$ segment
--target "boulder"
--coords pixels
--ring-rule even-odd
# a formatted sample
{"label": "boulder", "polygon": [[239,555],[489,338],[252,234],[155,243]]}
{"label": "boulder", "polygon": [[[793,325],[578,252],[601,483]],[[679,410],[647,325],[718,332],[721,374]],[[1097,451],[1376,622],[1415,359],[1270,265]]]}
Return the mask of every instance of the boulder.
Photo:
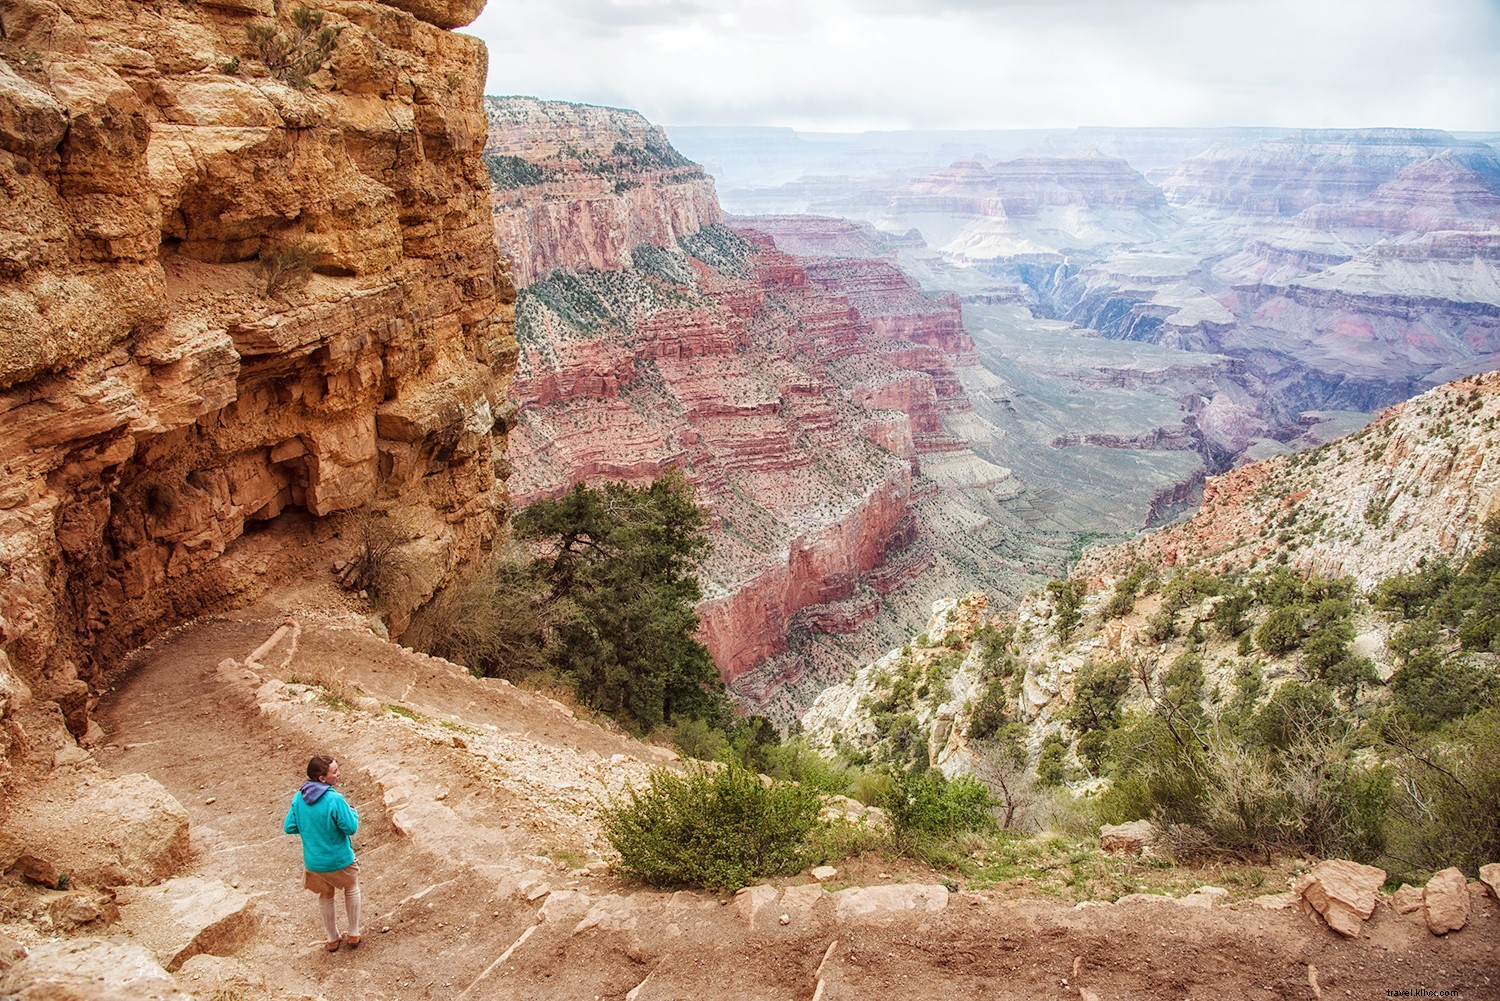
{"label": "boulder", "polygon": [[875,920],[915,913],[937,913],[947,907],[949,892],[943,885],[916,884],[898,884],[881,886],[850,888],[833,894],[838,920],[855,922]]}
{"label": "boulder", "polygon": [[743,923],[754,930],[765,930],[775,925],[778,919],[776,909],[779,893],[776,887],[766,884],[759,884],[742,888],[735,893],[733,900],[736,913]]}
{"label": "boulder", "polygon": [[1201,886],[1196,888],[1187,895],[1178,899],[1178,903],[1183,905],[1210,908],[1227,900],[1230,892],[1225,888],[1212,886]]}
{"label": "boulder", "polygon": [[172,876],[188,857],[188,811],[155,780],[138,774],[113,777],[70,769],[55,772],[31,795],[19,799],[4,822],[8,835],[25,848],[12,868],[36,882],[55,887],[71,884],[105,887],[125,884],[146,885]]}
{"label": "boulder", "polygon": [[221,882],[197,877],[173,879],[156,887],[122,887],[117,893],[122,925],[136,941],[149,948],[168,971],[176,971],[190,957],[204,953],[223,955],[231,953],[255,932],[258,922],[250,896]]}
{"label": "boulder", "polygon": [[1423,893],[1423,904],[1424,914],[1429,930],[1434,934],[1440,935],[1463,928],[1467,923],[1470,915],[1471,903],[1467,880],[1458,868],[1451,867],[1435,874],[1428,882]]}
{"label": "boulder", "polygon": [[801,925],[813,920],[817,915],[818,907],[829,895],[820,884],[813,883],[789,887],[783,891],[780,903],[781,907],[797,924]]}
{"label": "boulder", "polygon": [[1490,863],[1479,867],[1479,879],[1488,889],[1491,895],[1500,900],[1500,863]]}
{"label": "boulder", "polygon": [[1117,825],[1103,825],[1100,829],[1100,846],[1106,852],[1139,853],[1154,844],[1157,834],[1155,825],[1145,819]]}
{"label": "boulder", "polygon": [[635,905],[631,898],[614,894],[610,894],[596,901],[573,928],[573,934],[577,935],[592,929],[620,932],[634,930],[638,924],[639,916]]}
{"label": "boulder", "polygon": [[1421,910],[1423,906],[1423,889],[1403,883],[1399,889],[1392,895],[1391,902],[1393,909],[1399,914],[1405,915]]}
{"label": "boulder", "polygon": [[1293,888],[1307,906],[1319,913],[1331,929],[1346,937],[1358,936],[1364,920],[1373,915],[1377,893],[1385,878],[1385,870],[1346,860],[1327,860],[1317,864],[1311,871],[1298,879]]}
{"label": "boulder", "polygon": [[26,958],[13,965],[0,980],[0,996],[8,998],[67,1001],[191,1001],[191,996],[183,992],[147,948],[133,944],[106,942],[92,937],[46,941],[32,948]]}
{"label": "boulder", "polygon": [[[104,919],[107,915],[96,899],[88,893],[81,891],[68,891],[53,895],[47,895],[43,905],[43,912],[49,925],[54,928],[70,931],[80,926]],[[109,909],[114,913],[112,904]]]}
{"label": "boulder", "polygon": [[578,921],[588,913],[593,904],[592,899],[585,893],[575,890],[557,890],[548,894],[538,913],[538,920],[546,923],[562,925]]}

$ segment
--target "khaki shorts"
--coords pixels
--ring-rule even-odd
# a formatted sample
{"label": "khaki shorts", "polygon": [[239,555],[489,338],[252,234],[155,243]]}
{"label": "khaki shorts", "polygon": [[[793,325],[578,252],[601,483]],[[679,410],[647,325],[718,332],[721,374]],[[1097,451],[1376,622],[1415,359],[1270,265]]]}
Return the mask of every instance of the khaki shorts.
{"label": "khaki shorts", "polygon": [[346,867],[332,872],[315,872],[305,869],[304,887],[308,890],[318,893],[320,897],[329,897],[334,895],[336,889],[351,890],[357,888],[359,865],[357,861]]}

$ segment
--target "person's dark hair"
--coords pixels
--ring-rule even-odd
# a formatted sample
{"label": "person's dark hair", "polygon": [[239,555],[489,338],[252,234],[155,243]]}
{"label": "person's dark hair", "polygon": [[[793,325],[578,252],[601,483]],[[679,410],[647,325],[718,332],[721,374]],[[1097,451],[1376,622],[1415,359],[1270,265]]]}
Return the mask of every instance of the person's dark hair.
{"label": "person's dark hair", "polygon": [[310,759],[307,768],[307,777],[313,781],[321,781],[327,773],[334,759],[323,756],[315,756]]}

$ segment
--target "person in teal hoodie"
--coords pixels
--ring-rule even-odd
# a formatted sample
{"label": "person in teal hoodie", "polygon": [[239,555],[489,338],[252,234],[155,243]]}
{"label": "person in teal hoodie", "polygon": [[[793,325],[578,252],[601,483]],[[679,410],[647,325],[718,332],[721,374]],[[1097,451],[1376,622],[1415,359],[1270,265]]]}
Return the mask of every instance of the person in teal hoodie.
{"label": "person in teal hoodie", "polygon": [[[326,951],[335,952],[345,940],[351,949],[360,945],[360,889],[358,879],[359,868],[350,838],[358,831],[358,814],[333,787],[340,778],[338,761],[316,755],[307,764],[307,780],[294,795],[283,825],[284,833],[301,835],[305,870],[304,887],[319,894],[319,906],[327,937]],[[337,928],[335,894],[338,889],[343,889],[348,929],[346,938],[341,938]]]}

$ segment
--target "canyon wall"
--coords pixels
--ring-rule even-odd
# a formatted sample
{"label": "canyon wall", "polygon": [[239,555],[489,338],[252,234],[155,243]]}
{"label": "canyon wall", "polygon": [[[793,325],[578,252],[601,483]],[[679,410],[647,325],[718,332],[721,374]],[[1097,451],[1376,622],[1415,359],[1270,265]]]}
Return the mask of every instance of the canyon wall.
{"label": "canyon wall", "polygon": [[[443,29],[472,20],[481,1],[323,2],[314,13],[262,0],[159,4],[14,0],[0,10],[0,176],[10,204],[0,224],[0,627],[0,715],[55,702],[76,734],[85,731],[92,692],[120,665],[119,655],[176,621],[254,598],[271,584],[330,577],[321,542],[346,553],[360,545],[361,524],[396,524],[414,574],[407,595],[389,596],[395,615],[433,589],[445,571],[488,545],[505,510],[503,429],[511,418],[503,388],[514,363],[510,284],[494,250],[480,98],[487,56],[481,42]],[[26,734],[13,725],[4,731],[12,753],[26,748]]]}
{"label": "canyon wall", "polygon": [[629,265],[632,250],[641,245],[671,247],[677,239],[723,219],[711,178],[671,147],[662,130],[632,111],[521,97],[486,98],[489,133],[484,155],[494,193],[494,237],[519,287],[545,277],[554,269],[619,269]]}
{"label": "canyon wall", "polygon": [[523,281],[517,306],[518,368],[511,394],[519,415],[511,440],[511,493],[519,505],[599,477],[642,481],[679,466],[713,512],[713,554],[705,568],[701,635],[724,677],[759,702],[810,670],[788,647],[800,637],[857,632],[901,602],[904,587],[933,566],[932,539],[921,539],[917,509],[933,492],[922,471],[925,458],[967,448],[944,429],[942,418],[968,409],[956,370],[975,362],[956,296],[928,296],[889,260],[866,256],[801,258],[783,252],[748,219],[724,226],[711,181],[666,144],[660,131],[631,112],[517,98],[489,99],[491,138],[486,155],[495,188],[496,241]]}

